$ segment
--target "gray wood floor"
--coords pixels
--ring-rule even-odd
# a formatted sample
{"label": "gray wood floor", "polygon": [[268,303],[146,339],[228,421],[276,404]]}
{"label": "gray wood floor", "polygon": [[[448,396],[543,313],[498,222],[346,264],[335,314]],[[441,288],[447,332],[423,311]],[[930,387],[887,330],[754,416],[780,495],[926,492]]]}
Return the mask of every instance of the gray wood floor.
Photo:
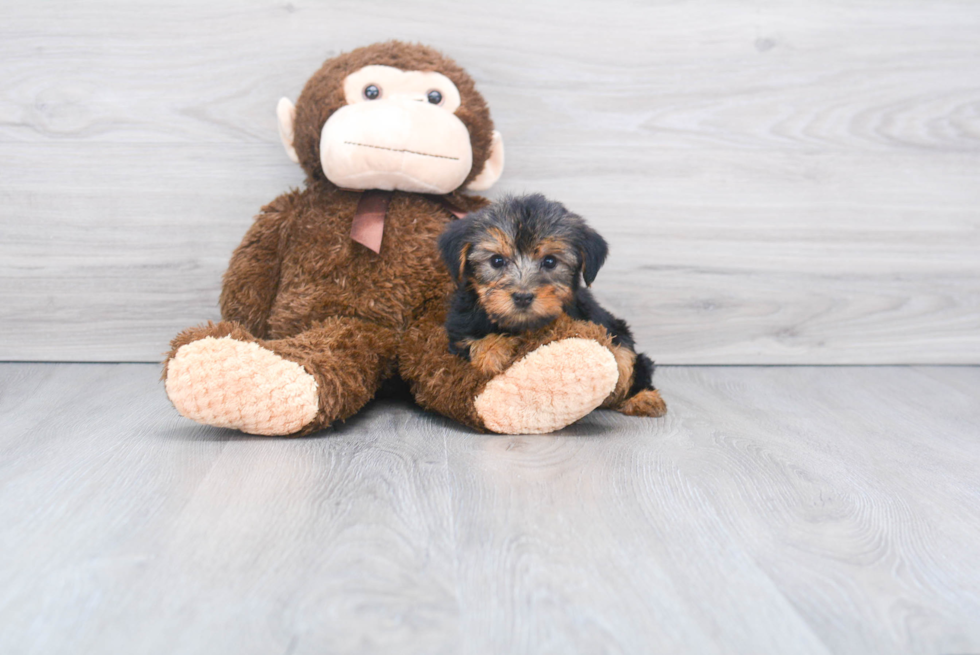
{"label": "gray wood floor", "polygon": [[672,411],[663,420],[633,419],[601,411],[554,436],[477,436],[403,402],[381,401],[337,430],[298,440],[252,438],[179,419],[165,399],[156,366],[135,364],[3,364],[0,378],[0,652],[10,653],[680,653],[980,653],[980,368],[664,368],[657,374]]}

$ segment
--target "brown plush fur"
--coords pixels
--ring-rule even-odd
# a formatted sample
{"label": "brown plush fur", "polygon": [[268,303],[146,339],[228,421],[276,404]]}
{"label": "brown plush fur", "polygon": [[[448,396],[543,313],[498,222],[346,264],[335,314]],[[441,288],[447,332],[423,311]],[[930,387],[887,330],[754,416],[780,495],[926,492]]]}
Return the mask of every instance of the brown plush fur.
{"label": "brown plush fur", "polygon": [[[224,322],[187,330],[173,341],[169,360],[183,344],[209,336],[254,341],[283,357],[301,364],[316,379],[320,393],[320,415],[304,432],[310,432],[352,415],[374,396],[381,382],[396,373],[399,346],[406,330],[419,321],[422,307],[441,312],[444,300],[453,286],[439,259],[434,243],[445,225],[454,218],[441,202],[423,195],[395,192],[389,206],[383,247],[379,256],[349,238],[349,227],[360,193],[340,190],[324,179],[303,190],[283,195],[264,209],[236,250],[224,278],[220,302]],[[479,197],[453,196],[453,204],[472,210],[486,201]],[[464,409],[458,419],[480,428],[478,417]],[[486,380],[482,375],[470,385],[477,392]],[[443,313],[432,329],[442,332]]]}
{"label": "brown plush fur", "polygon": [[[350,239],[350,226],[361,193],[340,189],[328,181],[321,170],[318,148],[321,130],[329,115],[343,104],[342,81],[347,74],[369,64],[385,64],[408,70],[436,70],[448,76],[460,90],[463,104],[456,113],[470,130],[473,148],[473,166],[467,181],[480,172],[489,154],[492,126],[486,106],[467,74],[454,63],[427,47],[390,42],[356,50],[327,61],[307,84],[296,106],[295,147],[308,178],[306,189],[285,193],[264,208],[234,253],[224,278],[220,301],[223,322],[189,329],[174,338],[168,362],[181,346],[208,336],[255,342],[286,359],[301,364],[317,381],[320,405],[316,419],[300,432],[305,434],[351,416],[373,397],[383,381],[398,374],[407,381],[418,403],[479,430],[485,429],[473,403],[492,375],[449,353],[444,323],[446,314],[445,302],[454,286],[436,248],[437,237],[454,217],[437,197],[394,191],[389,205],[380,255]],[[523,343],[515,354],[518,358],[540,345],[569,336],[592,338],[607,346],[612,342],[604,329],[588,322],[557,322]],[[485,206],[486,199],[454,193],[445,198],[466,212]]]}

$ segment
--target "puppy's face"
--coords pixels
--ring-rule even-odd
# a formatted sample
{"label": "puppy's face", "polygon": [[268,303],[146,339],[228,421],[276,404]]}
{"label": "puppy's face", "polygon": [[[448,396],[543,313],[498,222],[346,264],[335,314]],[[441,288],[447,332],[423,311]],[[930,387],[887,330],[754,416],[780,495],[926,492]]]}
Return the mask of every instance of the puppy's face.
{"label": "puppy's face", "polygon": [[494,322],[510,331],[520,331],[537,329],[555,319],[562,313],[564,305],[572,300],[574,283],[578,272],[578,263],[574,250],[566,240],[546,232],[537,234],[529,233],[523,240],[497,227],[492,227],[475,239],[467,258],[470,268],[468,281],[476,292],[482,306]]}
{"label": "puppy's face", "polygon": [[468,285],[475,291],[482,307],[496,324],[509,331],[518,332],[537,329],[556,319],[573,300],[581,272],[590,284],[606,254],[606,243],[583,220],[557,203],[548,201],[539,195],[505,199],[451,226],[440,240],[443,256],[459,284]]}

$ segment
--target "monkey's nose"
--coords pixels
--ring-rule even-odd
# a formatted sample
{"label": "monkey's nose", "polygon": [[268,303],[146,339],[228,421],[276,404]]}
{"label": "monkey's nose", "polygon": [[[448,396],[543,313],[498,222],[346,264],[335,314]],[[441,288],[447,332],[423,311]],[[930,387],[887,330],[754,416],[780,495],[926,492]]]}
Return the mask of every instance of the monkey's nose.
{"label": "monkey's nose", "polygon": [[516,292],[511,295],[515,306],[521,309],[525,309],[529,307],[535,298],[535,294],[528,292]]}

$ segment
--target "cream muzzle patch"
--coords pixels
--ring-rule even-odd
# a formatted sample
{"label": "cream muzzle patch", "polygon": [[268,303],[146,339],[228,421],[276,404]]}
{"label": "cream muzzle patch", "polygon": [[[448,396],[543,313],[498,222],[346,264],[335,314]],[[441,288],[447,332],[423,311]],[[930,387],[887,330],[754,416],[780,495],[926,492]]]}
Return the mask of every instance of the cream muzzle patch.
{"label": "cream muzzle patch", "polygon": [[459,188],[470,172],[473,163],[469,131],[454,113],[461,101],[458,89],[446,76],[435,72],[403,71],[393,67],[371,65],[348,75],[344,82],[346,105],[332,114],[322,129],[320,145],[321,165],[327,178],[338,186],[355,189],[375,189],[444,194]]}

